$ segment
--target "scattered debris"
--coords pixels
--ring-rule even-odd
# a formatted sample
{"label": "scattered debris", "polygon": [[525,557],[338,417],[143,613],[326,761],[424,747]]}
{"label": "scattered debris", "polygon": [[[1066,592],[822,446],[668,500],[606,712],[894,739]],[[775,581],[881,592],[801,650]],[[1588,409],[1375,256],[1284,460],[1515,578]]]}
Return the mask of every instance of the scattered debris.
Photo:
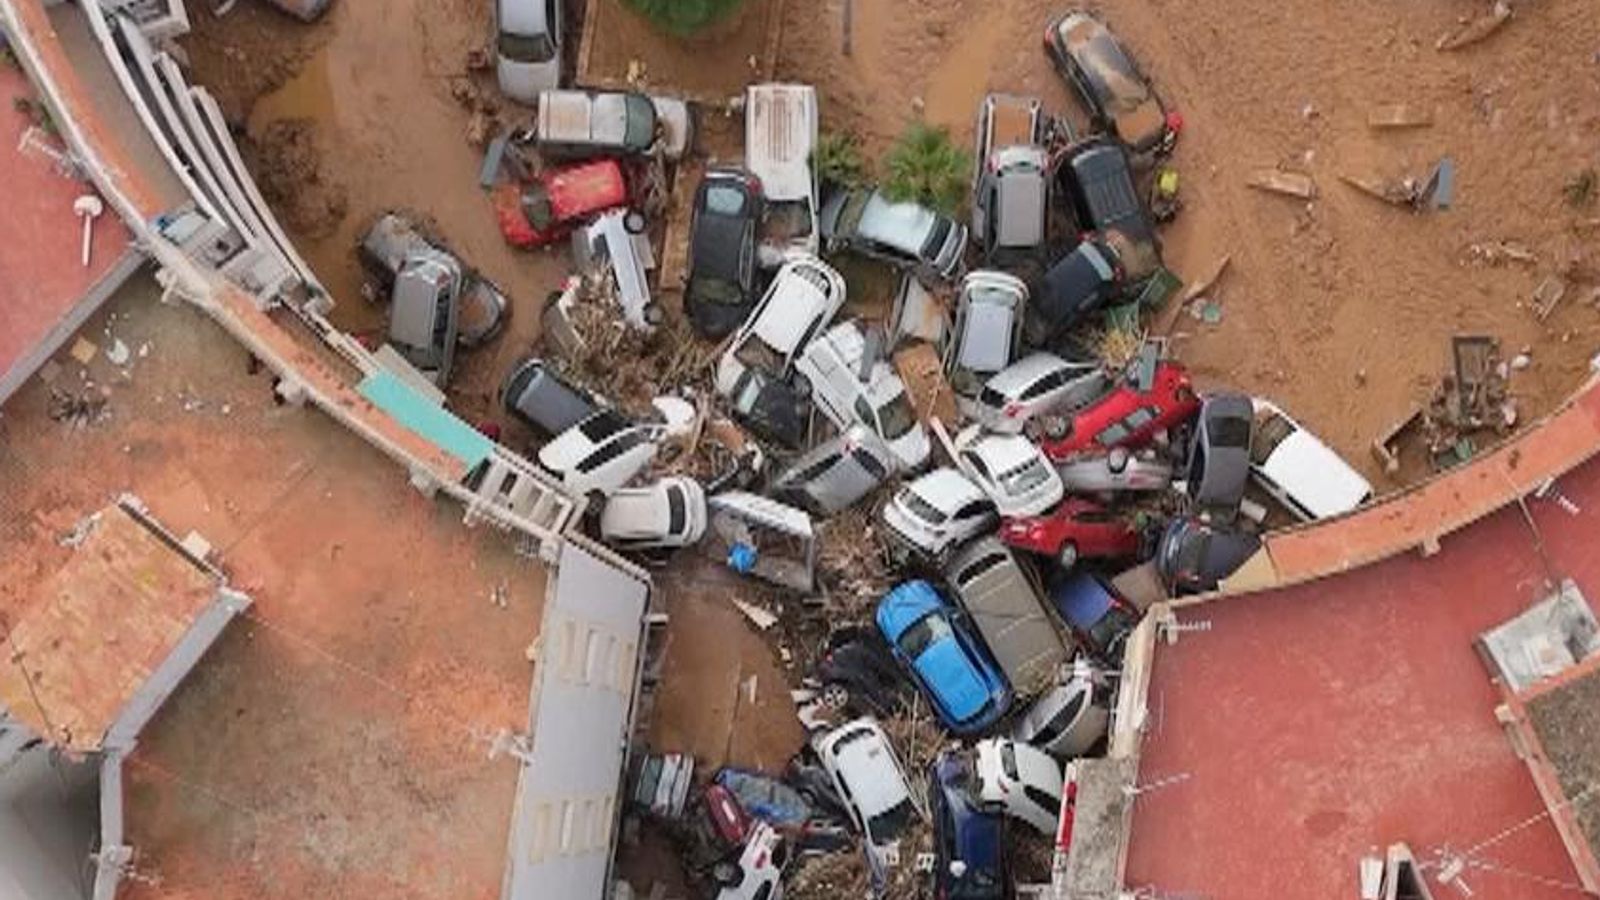
{"label": "scattered debris", "polygon": [[1374,108],[1368,113],[1368,124],[1370,128],[1381,130],[1429,127],[1433,125],[1434,119],[1431,111],[1409,104],[1402,103],[1382,105]]}
{"label": "scattered debris", "polygon": [[1308,200],[1315,199],[1318,195],[1316,183],[1310,175],[1273,169],[1261,169],[1252,174],[1247,183],[1251,187],[1264,191],[1286,195]]}
{"label": "scattered debris", "polygon": [[1594,202],[1596,196],[1600,191],[1600,176],[1594,168],[1590,167],[1583,170],[1572,177],[1563,187],[1563,192],[1569,205],[1576,207],[1588,206]]}
{"label": "scattered debris", "polygon": [[111,345],[107,348],[105,354],[108,361],[117,366],[122,366],[129,362],[132,352],[128,345],[119,338],[113,338]]}
{"label": "scattered debris", "polygon": [[1182,201],[1179,195],[1180,177],[1176,169],[1169,165],[1163,165],[1157,169],[1152,184],[1148,204],[1152,217],[1159,223],[1166,223],[1174,220],[1182,208]]}
{"label": "scattered debris", "polygon": [[1498,31],[1512,16],[1512,9],[1508,0],[1497,0],[1488,12],[1473,19],[1454,31],[1440,37],[1436,44],[1436,49],[1442,51],[1453,51],[1480,42]]}
{"label": "scattered debris", "polygon": [[1454,182],[1454,163],[1450,157],[1445,157],[1436,164],[1426,179],[1407,177],[1395,180],[1341,173],[1338,178],[1346,184],[1369,195],[1392,205],[1418,210],[1425,208],[1448,209],[1453,204]]}
{"label": "scattered debris", "polygon": [[212,549],[211,543],[196,531],[190,530],[180,542],[180,547],[193,558],[204,561],[210,556]]}
{"label": "scattered debris", "polygon": [[1560,276],[1552,275],[1542,281],[1534,291],[1532,297],[1535,316],[1538,321],[1545,321],[1553,312],[1556,307],[1567,294],[1567,283]]}
{"label": "scattered debris", "polygon": [[79,335],[75,340],[69,352],[70,356],[80,364],[87,366],[94,358],[98,351],[97,345]]}
{"label": "scattered debris", "polygon": [[747,619],[760,631],[769,631],[778,621],[778,617],[765,609],[736,598],[732,598],[732,602]]}
{"label": "scattered debris", "polygon": [[1423,410],[1419,407],[1413,407],[1409,412],[1379,435],[1371,444],[1372,454],[1388,476],[1393,477],[1399,474],[1400,467],[1400,441],[1403,436],[1418,429],[1423,419]]}
{"label": "scattered debris", "polygon": [[1475,243],[1469,246],[1468,251],[1472,260],[1493,266],[1497,266],[1509,261],[1528,264],[1537,263],[1538,255],[1520,243],[1508,241],[1494,241],[1496,242]]}
{"label": "scattered debris", "polygon": [[945,376],[943,365],[936,349],[929,343],[917,342],[893,355],[893,365],[904,384],[919,419],[924,423],[936,418],[942,421],[957,421],[959,417],[954,393]]}
{"label": "scattered debris", "polygon": [[102,513],[97,511],[76,523],[72,530],[61,536],[58,540],[58,545],[67,548],[76,549],[88,538],[100,521]]}
{"label": "scattered debris", "polygon": [[109,414],[108,399],[103,391],[93,391],[80,395],[58,389],[52,388],[47,414],[53,420],[76,428],[80,428],[103,421]]}
{"label": "scattered debris", "polygon": [[1207,275],[1190,285],[1183,293],[1181,302],[1187,304],[1191,301],[1210,291],[1219,281],[1226,271],[1231,263],[1231,254],[1220,258]]}

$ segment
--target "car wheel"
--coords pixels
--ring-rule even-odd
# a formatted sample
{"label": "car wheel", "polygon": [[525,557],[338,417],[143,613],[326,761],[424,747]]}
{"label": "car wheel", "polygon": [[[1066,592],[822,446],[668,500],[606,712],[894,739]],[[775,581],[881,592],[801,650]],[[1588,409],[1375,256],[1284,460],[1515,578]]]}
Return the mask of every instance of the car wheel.
{"label": "car wheel", "polygon": [[665,315],[661,305],[652,301],[644,307],[643,314],[644,321],[652,328],[660,327],[664,321]]}
{"label": "car wheel", "polygon": [[647,220],[642,211],[635,209],[629,209],[624,216],[624,225],[627,232],[631,234],[641,234],[646,231],[648,224]]}
{"label": "car wheel", "polygon": [[833,711],[838,712],[844,711],[851,701],[851,692],[848,686],[841,682],[830,682],[823,686],[821,697],[824,706]]}
{"label": "car wheel", "polygon": [[1070,541],[1065,541],[1056,553],[1056,561],[1063,570],[1071,570],[1077,561],[1079,557],[1078,551],[1075,545]]}
{"label": "car wheel", "polygon": [[722,861],[713,865],[711,872],[712,880],[720,886],[729,888],[737,886],[742,880],[742,871],[737,863],[730,861]]}
{"label": "car wheel", "polygon": [[1049,440],[1061,440],[1067,436],[1068,428],[1065,418],[1058,416],[1052,416],[1045,419],[1042,426],[1043,433]]}

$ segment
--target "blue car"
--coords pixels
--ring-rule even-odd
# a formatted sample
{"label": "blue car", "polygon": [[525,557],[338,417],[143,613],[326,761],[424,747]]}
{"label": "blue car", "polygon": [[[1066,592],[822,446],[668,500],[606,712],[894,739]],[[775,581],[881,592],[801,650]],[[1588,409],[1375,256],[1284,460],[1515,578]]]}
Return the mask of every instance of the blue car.
{"label": "blue car", "polygon": [[875,620],[898,660],[909,669],[948,730],[959,735],[978,733],[989,727],[1007,711],[1012,699],[1011,686],[955,609],[926,581],[917,580],[898,585],[879,602]]}
{"label": "blue car", "polygon": [[933,827],[936,858],[933,874],[934,896],[938,900],[1013,900],[1014,896],[1006,846],[1005,821],[1000,814],[982,811],[970,798],[973,781],[968,762],[960,751],[946,750],[931,764],[928,792],[928,806]]}
{"label": "blue car", "polygon": [[1058,614],[1075,636],[1094,656],[1114,666],[1119,666],[1127,638],[1140,621],[1142,615],[1138,609],[1114,593],[1090,573],[1078,571],[1069,574],[1052,585],[1049,592],[1051,602]]}

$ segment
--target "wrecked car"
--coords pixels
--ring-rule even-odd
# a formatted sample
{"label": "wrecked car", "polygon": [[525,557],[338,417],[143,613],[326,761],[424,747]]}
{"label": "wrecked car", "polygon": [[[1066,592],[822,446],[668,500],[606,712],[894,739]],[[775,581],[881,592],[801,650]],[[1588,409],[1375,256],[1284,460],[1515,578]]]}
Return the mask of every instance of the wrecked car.
{"label": "wrecked car", "polygon": [[896,469],[896,460],[876,434],[863,425],[853,425],[834,438],[825,442],[799,458],[773,481],[772,494],[820,516],[832,515],[855,504],[883,484]]}
{"label": "wrecked car", "polygon": [[917,557],[929,559],[936,565],[942,565],[956,548],[992,527],[999,518],[993,501],[957,469],[945,467],[930,472],[903,486],[882,509],[882,516],[890,555],[902,561]]}
{"label": "wrecked car", "polygon": [[1160,540],[1155,559],[1160,576],[1174,596],[1216,590],[1222,580],[1230,576],[1261,549],[1260,537],[1244,530],[1206,522],[1194,517],[1180,517],[1169,523]]}
{"label": "wrecked car", "polygon": [[968,900],[1010,900],[1014,895],[1005,822],[999,815],[982,809],[973,798],[976,785],[967,756],[957,749],[945,749],[930,765],[927,794],[929,812],[933,827],[935,857],[932,874],[935,897]]}
{"label": "wrecked car", "polygon": [[698,542],[706,530],[707,518],[705,495],[701,485],[690,477],[668,476],[648,486],[618,489],[608,497],[600,517],[599,528],[602,539],[619,550],[655,550],[686,547]]}
{"label": "wrecked car", "polygon": [[1249,398],[1233,393],[1220,393],[1205,396],[1197,417],[1186,466],[1186,491],[1195,510],[1224,522],[1232,520],[1238,513],[1249,477],[1253,408]]}
{"label": "wrecked car", "polygon": [[1102,136],[1084,141],[1070,149],[1057,170],[1060,186],[1080,231],[1097,233],[1115,252],[1123,273],[1130,283],[1140,281],[1153,274],[1161,267],[1160,245],[1150,216],[1135,186],[1131,164],[1125,148],[1113,138]]}
{"label": "wrecked car", "polygon": [[837,428],[846,429],[857,423],[867,426],[889,447],[904,470],[915,471],[927,461],[931,448],[928,435],[916,416],[903,383],[886,359],[868,359],[867,339],[862,325],[857,319],[839,323],[811,340],[794,365],[802,392],[808,389],[813,403]]}
{"label": "wrecked car", "polygon": [[692,139],[692,123],[687,105],[682,100],[646,96],[635,92],[554,89],[540,92],[533,134],[534,141],[541,153],[550,158],[580,158],[611,155],[642,155],[659,146],[668,159],[678,159],[687,151]]}
{"label": "wrecked car", "polygon": [[1068,648],[1046,610],[1043,598],[1031,573],[1023,568],[1009,548],[990,535],[973,542],[956,554],[944,571],[943,576],[1003,672],[1019,693],[1053,678],[1055,672],[1068,658]]}
{"label": "wrecked car", "polygon": [[1042,347],[1053,342],[1068,330],[1085,322],[1090,315],[1104,307],[1119,295],[1122,289],[1123,274],[1117,254],[1108,244],[1091,235],[1046,270],[1038,295],[1028,312],[1026,326],[1029,343]]}
{"label": "wrecked car", "polygon": [[891,590],[879,603],[875,616],[877,625],[899,661],[910,672],[946,728],[957,735],[975,734],[989,727],[1008,711],[1013,696],[1009,682],[993,661],[981,640],[970,631],[970,624],[929,582],[919,580],[904,583]]}
{"label": "wrecked car", "polygon": [[1061,766],[1041,749],[1003,737],[995,737],[977,743],[975,770],[979,784],[978,799],[983,808],[1018,819],[1047,836],[1054,836],[1058,822],[1063,785]]}
{"label": "wrecked car", "polygon": [[714,782],[731,793],[746,814],[779,829],[797,831],[803,828],[814,816],[810,805],[796,789],[780,780],[763,774],[733,767],[724,767],[714,775]]}
{"label": "wrecked car", "polygon": [[761,84],[748,86],[745,97],[745,165],[760,181],[766,202],[760,230],[759,254],[763,267],[773,268],[791,253],[815,254],[819,251],[818,182],[812,159],[818,140],[819,118],[816,89],[808,84]]}
{"label": "wrecked car", "polygon": [[1142,618],[1141,612],[1102,583],[1095,575],[1079,570],[1059,577],[1049,590],[1050,601],[1063,622],[1070,628],[1084,649],[1110,666],[1120,666],[1122,652],[1128,635]]}
{"label": "wrecked car", "polygon": [[1086,754],[1107,735],[1111,714],[1110,706],[1114,699],[1115,690],[1106,685],[1094,666],[1084,657],[1075,660],[1065,681],[1041,695],[1014,724],[1012,736],[1018,742],[1035,746],[1058,758],[1072,758]]}
{"label": "wrecked car", "polygon": [[390,299],[388,341],[402,357],[437,386],[449,381],[456,345],[475,346],[493,338],[502,327],[509,305],[503,293],[493,284],[462,264],[452,253],[426,238],[413,223],[395,212],[382,215],[364,236],[357,252],[363,267]]}
{"label": "wrecked car", "polygon": [[634,423],[614,409],[601,409],[561,433],[541,449],[537,457],[539,465],[557,478],[568,491],[577,496],[609,495],[619,490],[647,467],[667,434],[666,426],[656,423]]}
{"label": "wrecked car", "polygon": [[1082,456],[1056,466],[1067,492],[1106,495],[1124,492],[1153,492],[1167,490],[1173,479],[1173,466],[1152,451],[1131,451],[1125,447],[1116,447],[1104,453]]}
{"label": "wrecked car", "polygon": [[1017,517],[1041,514],[1061,501],[1064,490],[1058,475],[1039,447],[1022,435],[985,434],[978,426],[971,426],[955,438],[954,444],[958,464],[964,474],[990,498],[1001,516]]}
{"label": "wrecked car", "polygon": [[558,87],[561,73],[563,5],[559,0],[495,0],[496,52],[496,76],[501,93],[515,102],[528,105],[536,104],[541,91]]}
{"label": "wrecked car", "polygon": [[977,166],[972,204],[972,233],[976,236],[985,259],[992,259],[999,255],[1029,255],[1046,243],[1050,188],[1049,158],[1044,146],[1044,124],[1041,104],[1037,99],[990,93],[980,106],[975,159]]}
{"label": "wrecked car", "polygon": [[737,571],[801,593],[809,593],[815,589],[815,572],[818,547],[810,518],[803,511],[767,498],[741,491],[729,491],[712,496],[708,501],[712,519],[709,535],[717,541],[720,554]]}
{"label": "wrecked car", "polygon": [[839,712],[892,717],[904,709],[908,685],[891,652],[877,633],[851,626],[841,629],[830,636],[830,649],[817,665],[811,676],[820,687],[822,701],[829,709]]}
{"label": "wrecked car", "polygon": [[791,382],[778,379],[758,368],[747,368],[739,377],[728,401],[736,419],[758,437],[778,444],[791,450],[799,449],[806,441],[810,420],[810,405],[806,397]]}
{"label": "wrecked car", "polygon": [[1255,420],[1250,449],[1250,467],[1253,478],[1266,492],[1303,522],[1340,515],[1353,510],[1372,497],[1373,486],[1337,453],[1269,401],[1255,397],[1252,401]]}
{"label": "wrecked car", "polygon": [[615,296],[626,324],[637,330],[650,332],[664,319],[660,306],[652,300],[648,272],[656,266],[642,213],[613,209],[602,213],[591,223],[576,230],[573,236],[573,258],[578,269],[592,274],[609,273],[616,287]]}
{"label": "wrecked car", "polygon": [[532,357],[516,365],[508,374],[500,390],[501,409],[547,436],[559,434],[595,412],[601,406],[592,395],[567,381],[544,360]]}
{"label": "wrecked car", "polygon": [[1035,352],[1012,364],[990,378],[968,409],[969,416],[988,430],[1001,434],[1022,433],[1031,421],[1047,413],[1068,413],[1078,410],[1107,393],[1111,387],[1111,381],[1098,361],[1070,361],[1050,353]]}
{"label": "wrecked car", "polygon": [[815,739],[813,746],[822,766],[832,778],[838,795],[843,798],[855,829],[862,834],[869,860],[883,861],[888,856],[897,855],[899,839],[917,816],[903,769],[886,734],[874,718],[864,717],[847,723]]}
{"label": "wrecked car", "polygon": [[998,538],[1008,545],[1053,559],[1062,569],[1070,569],[1081,559],[1115,559],[1135,556],[1141,548],[1142,538],[1123,515],[1110,512],[1097,504],[1081,498],[1070,497],[1048,514],[1010,519],[1002,524]]}
{"label": "wrecked car", "polygon": [[1145,384],[1130,374],[1109,394],[1070,417],[1050,416],[1042,423],[1045,437],[1040,446],[1051,459],[1059,464],[1086,452],[1104,452],[1117,447],[1135,448],[1149,444],[1160,434],[1186,424],[1198,410],[1200,401],[1185,370],[1175,362],[1159,361]]}
{"label": "wrecked car", "polygon": [[689,239],[689,273],[683,296],[684,310],[697,333],[708,338],[722,338],[745,322],[755,301],[756,251],[756,230],[764,212],[763,185],[755,176],[739,169],[716,167],[707,170],[696,192]]}
{"label": "wrecked car", "polygon": [[891,201],[879,191],[863,188],[837,189],[823,204],[820,227],[825,248],[832,252],[846,250],[914,270],[931,278],[951,280],[959,273],[968,235],[968,228],[943,214],[914,203]]}
{"label": "wrecked car", "polygon": [[546,169],[530,184],[523,186],[508,182],[496,188],[493,199],[499,226],[505,240],[513,246],[525,249],[553,244],[566,238],[578,227],[605,211],[625,206],[629,201],[628,186],[622,169],[615,160],[599,160],[560,168]]}
{"label": "wrecked car", "polygon": [[1166,152],[1176,137],[1161,99],[1137,64],[1107,27],[1087,12],[1071,12],[1053,23],[1045,31],[1044,42],[1047,54],[1096,122],[1131,147],[1137,153]]}
{"label": "wrecked car", "polygon": [[721,395],[729,398],[746,369],[759,369],[778,382],[788,379],[798,354],[835,314],[845,300],[845,282],[837,271],[815,257],[798,257],[789,261],[778,271],[761,300],[719,358],[716,368],[716,388]]}
{"label": "wrecked car", "polygon": [[942,352],[944,367],[963,413],[970,415],[985,382],[1011,364],[1021,344],[1023,322],[1029,297],[1028,288],[1019,278],[993,269],[970,272],[963,280],[958,300],[954,325],[947,334]]}
{"label": "wrecked car", "polygon": [[737,862],[718,866],[712,871],[721,887],[715,900],[781,900],[783,872],[789,857],[788,848],[782,836],[768,823],[758,821],[752,827]]}

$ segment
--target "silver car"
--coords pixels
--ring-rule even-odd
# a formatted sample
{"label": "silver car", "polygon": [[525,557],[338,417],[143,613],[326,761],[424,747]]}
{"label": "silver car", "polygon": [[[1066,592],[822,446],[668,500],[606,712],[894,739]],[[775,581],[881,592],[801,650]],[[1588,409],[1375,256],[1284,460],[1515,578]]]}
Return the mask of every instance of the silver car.
{"label": "silver car", "polygon": [[1110,704],[1113,692],[1103,683],[1104,679],[1087,659],[1079,656],[1066,680],[1042,695],[1028,709],[1012,730],[1015,741],[1035,746],[1058,758],[1067,759],[1081,756],[1088,752],[1106,735],[1111,717]]}
{"label": "silver car", "polygon": [[998,271],[980,270],[969,273],[962,281],[954,326],[947,335],[943,353],[944,366],[963,413],[972,416],[973,402],[988,379],[1008,367],[1012,362],[1021,343],[1021,333],[1029,292],[1024,282],[1014,276]]}
{"label": "silver car", "polygon": [[973,542],[955,555],[945,569],[945,578],[981,634],[986,645],[1018,694],[1025,695],[1046,685],[1068,658],[1068,647],[1047,612],[1039,589],[1019,564],[1011,549],[991,535]]}
{"label": "silver car", "polygon": [[863,189],[837,190],[825,203],[820,216],[822,237],[829,250],[845,249],[919,271],[936,278],[951,280],[960,272],[969,229],[945,215],[915,203],[890,201],[880,192]]}
{"label": "silver car", "polygon": [[540,92],[558,87],[561,69],[562,0],[496,0],[496,70],[500,91],[509,99],[529,106],[537,103]]}
{"label": "silver car", "polygon": [[825,516],[839,512],[853,505],[879,487],[896,469],[895,457],[872,430],[863,425],[856,425],[799,458],[773,482],[772,491],[777,498],[799,506],[816,515]]}
{"label": "silver car", "polygon": [[1186,468],[1186,488],[1196,511],[1216,515],[1222,522],[1231,521],[1237,514],[1250,474],[1250,449],[1254,418],[1254,408],[1250,398],[1232,392],[1206,396],[1199,413]]}
{"label": "silver car", "polygon": [[1043,121],[1041,105],[1037,99],[990,94],[981,105],[977,131],[976,173],[972,209],[972,230],[987,259],[1006,252],[1028,253],[1039,249],[1046,242],[1050,187],[1049,156],[1043,146]]}
{"label": "silver car", "polygon": [[1079,457],[1056,466],[1066,491],[1085,494],[1111,494],[1121,492],[1152,492],[1166,490],[1173,480],[1173,467],[1153,451],[1132,452],[1126,448],[1117,447],[1101,455]]}
{"label": "silver car", "polygon": [[968,416],[989,430],[1001,434],[1020,434],[1035,417],[1048,413],[1070,413],[1082,408],[1109,392],[1113,382],[1098,362],[1070,361],[1049,353],[1036,352],[1014,363],[990,378],[976,398],[970,404]]}

